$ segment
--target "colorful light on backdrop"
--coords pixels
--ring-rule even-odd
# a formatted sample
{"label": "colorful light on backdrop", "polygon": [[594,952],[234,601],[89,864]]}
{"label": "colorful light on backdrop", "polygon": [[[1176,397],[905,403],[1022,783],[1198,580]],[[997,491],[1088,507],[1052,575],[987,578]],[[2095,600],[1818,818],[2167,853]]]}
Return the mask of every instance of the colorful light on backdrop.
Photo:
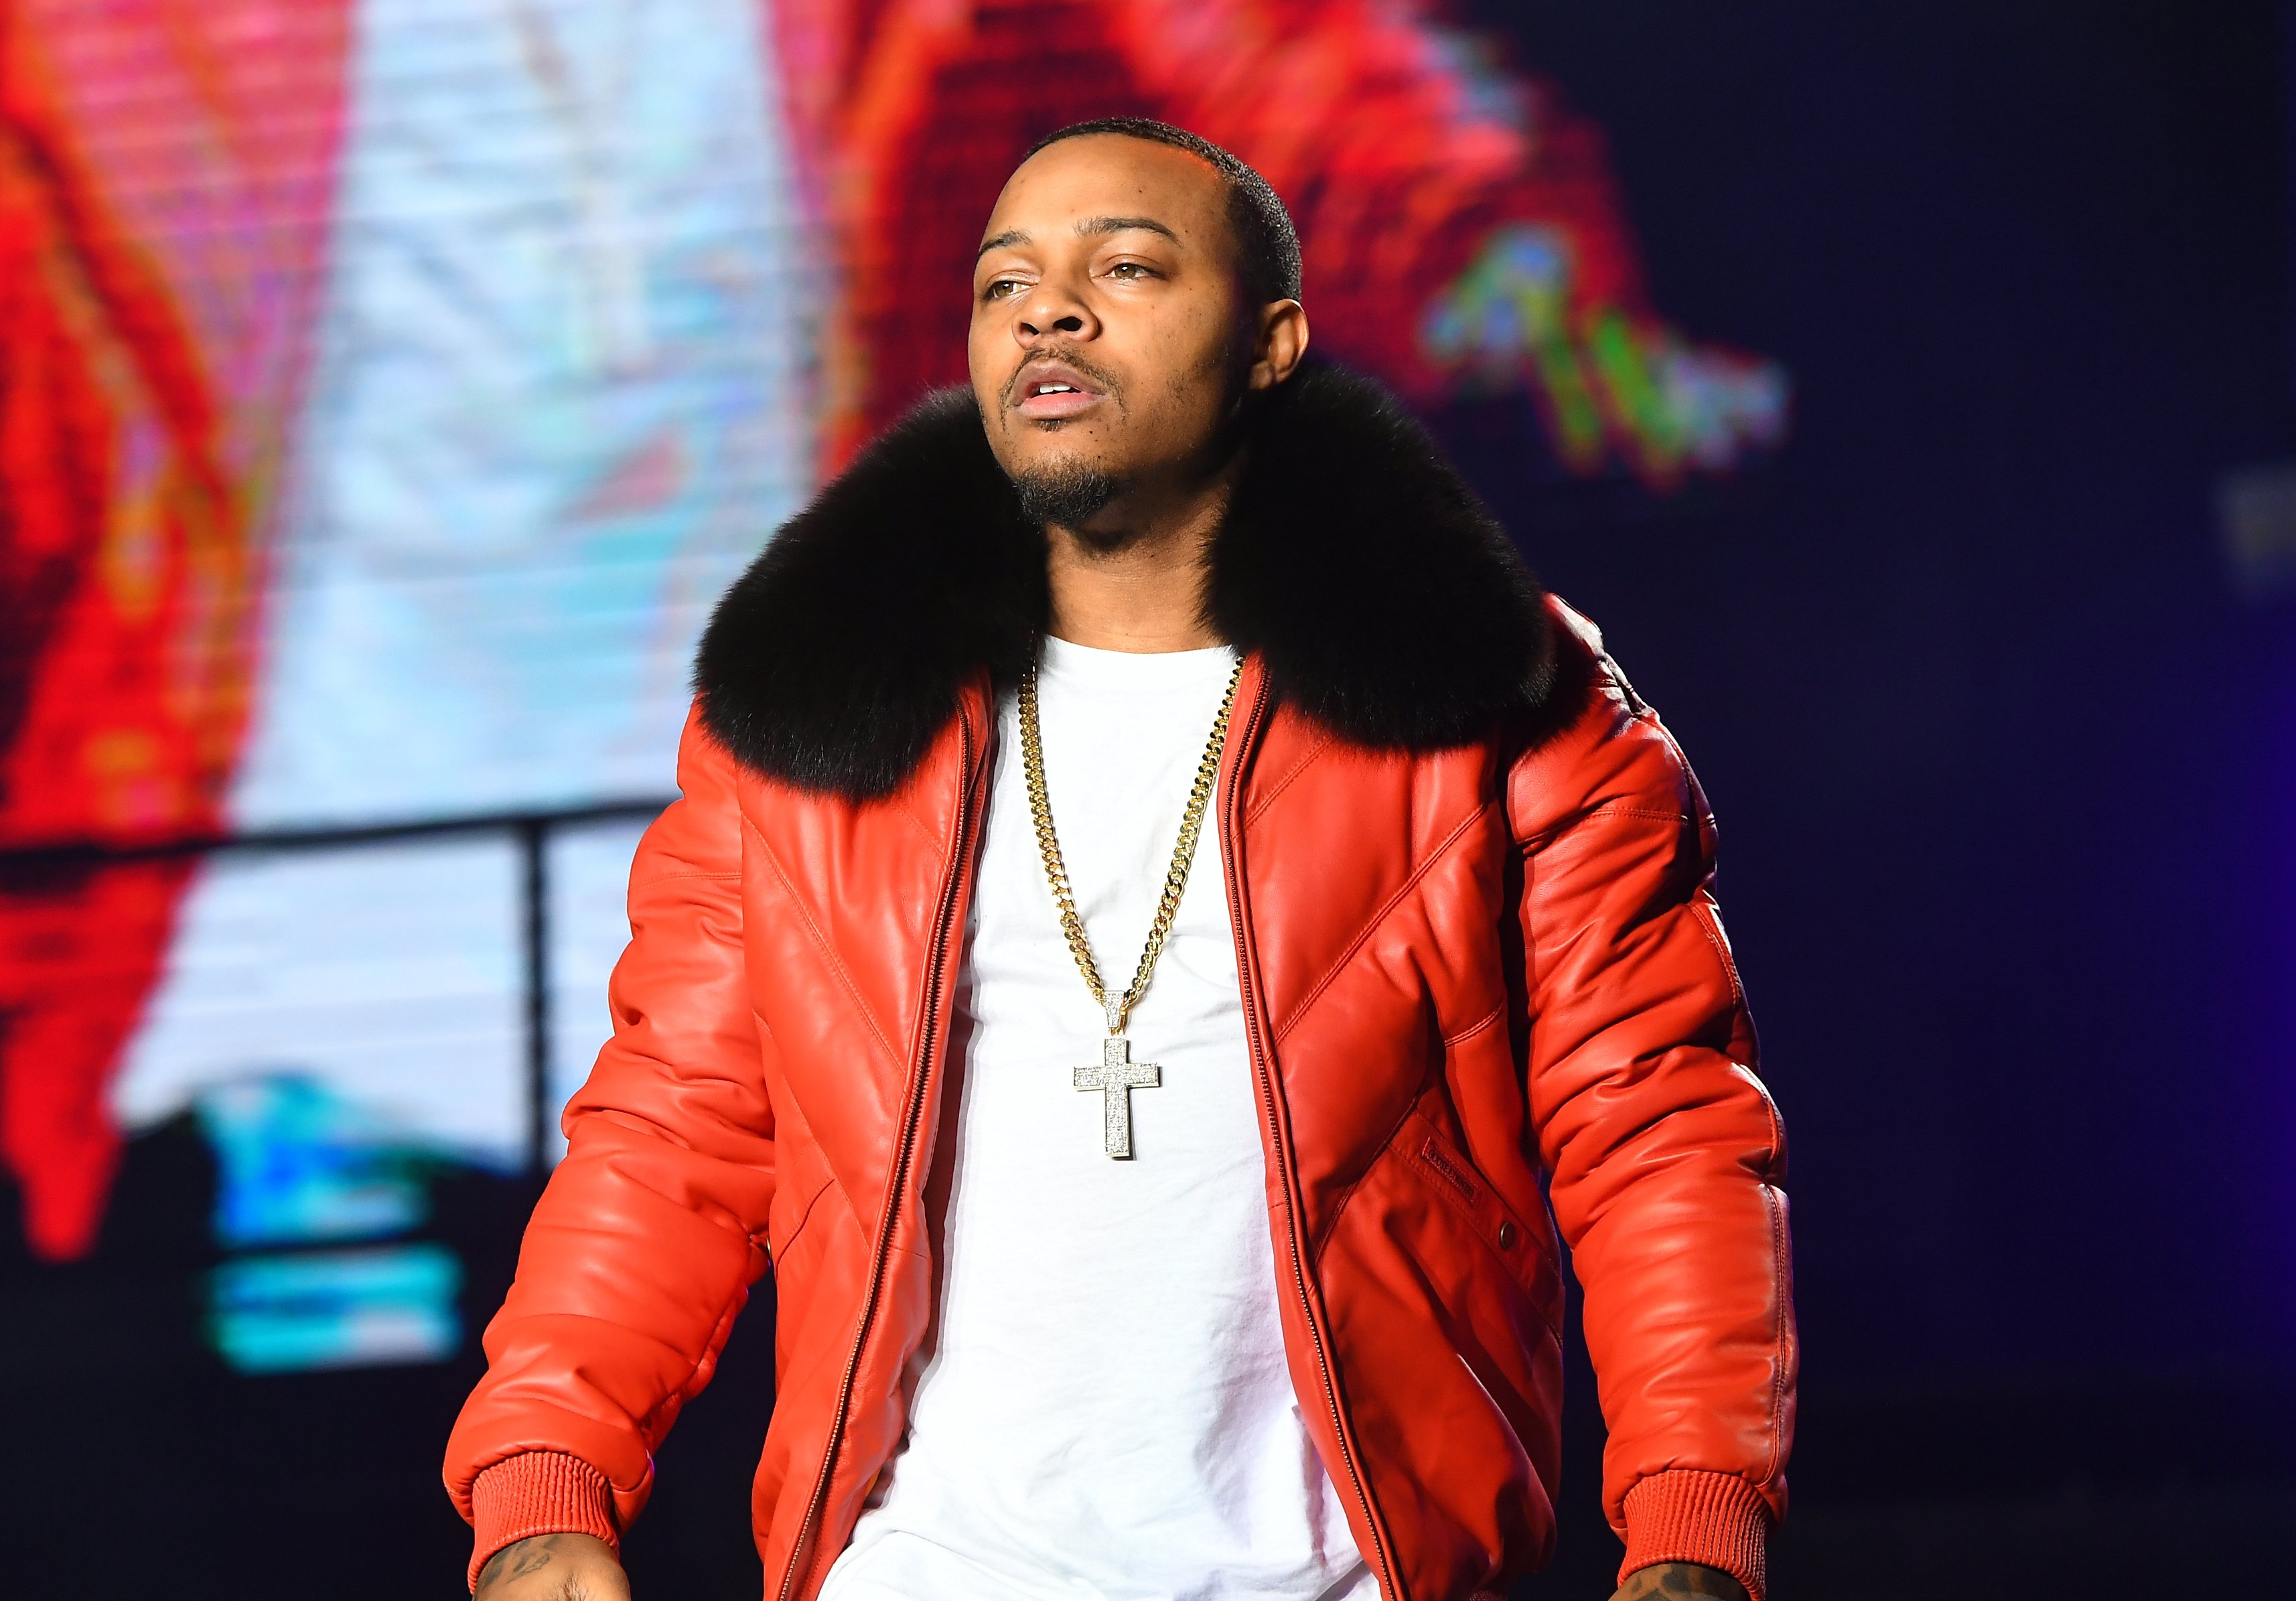
{"label": "colorful light on backdrop", "polygon": [[1193,127],[1256,164],[1295,210],[1319,348],[1377,372],[1420,404],[1505,389],[1531,396],[1556,471],[1632,475],[1660,493],[1780,443],[1787,386],[1772,363],[1690,340],[1648,305],[1598,132],[1427,9],[1349,0],[15,0],[0,8],[0,1148],[34,1256],[70,1261],[94,1247],[125,1136],[191,1115],[217,1155],[216,1238],[238,1254],[210,1283],[216,1347],[249,1370],[437,1356],[455,1346],[455,1269],[419,1232],[428,1167],[529,1160],[526,941],[547,970],[550,1095],[562,1099],[605,1029],[603,976],[621,941],[618,885],[637,825],[611,819],[549,827],[522,878],[520,834],[505,827],[357,840],[341,832],[449,819],[545,819],[654,796],[668,784],[690,649],[714,595],[819,478],[925,388],[961,379],[969,256],[997,184],[1030,139],[1087,115],[1146,113]]}

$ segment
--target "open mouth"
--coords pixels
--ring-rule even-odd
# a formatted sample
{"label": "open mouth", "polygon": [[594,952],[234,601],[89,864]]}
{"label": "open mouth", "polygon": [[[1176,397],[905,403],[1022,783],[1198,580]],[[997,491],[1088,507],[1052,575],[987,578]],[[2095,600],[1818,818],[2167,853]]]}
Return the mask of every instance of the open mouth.
{"label": "open mouth", "polygon": [[1105,398],[1081,374],[1055,363],[1036,363],[1024,372],[1017,387],[1016,410],[1024,417],[1037,421],[1054,421],[1077,416]]}

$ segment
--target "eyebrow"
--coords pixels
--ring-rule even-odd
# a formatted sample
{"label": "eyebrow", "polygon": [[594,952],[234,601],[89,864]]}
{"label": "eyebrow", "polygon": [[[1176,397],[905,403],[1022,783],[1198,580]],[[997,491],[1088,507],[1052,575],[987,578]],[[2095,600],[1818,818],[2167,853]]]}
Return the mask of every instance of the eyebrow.
{"label": "eyebrow", "polygon": [[1160,235],[1177,244],[1182,241],[1173,229],[1154,218],[1143,216],[1103,216],[1082,219],[1076,225],[1075,231],[1081,238],[1136,230],[1151,232]]}
{"label": "eyebrow", "polygon": [[[1171,227],[1154,218],[1144,216],[1096,216],[1079,219],[1073,229],[1079,237],[1092,237],[1129,231],[1146,231],[1160,235],[1177,244],[1183,242]],[[1023,230],[1009,229],[984,240],[976,254],[976,261],[992,250],[1030,243],[1032,236]]]}

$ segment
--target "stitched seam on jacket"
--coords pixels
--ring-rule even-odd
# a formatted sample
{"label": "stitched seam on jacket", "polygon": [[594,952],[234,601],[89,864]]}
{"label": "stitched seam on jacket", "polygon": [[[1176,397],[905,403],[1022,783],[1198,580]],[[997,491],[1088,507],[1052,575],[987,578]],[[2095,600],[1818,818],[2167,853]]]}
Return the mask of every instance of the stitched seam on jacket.
{"label": "stitched seam on jacket", "polygon": [[1453,1049],[1490,1027],[1503,1015],[1507,1001],[1503,997],[1480,1019],[1456,1033],[1445,1036],[1442,1041],[1447,1050]]}
{"label": "stitched seam on jacket", "polygon": [[1286,1019],[1273,1031],[1273,1041],[1280,1044],[1345,969],[1365,942],[1415,892],[1426,875],[1442,862],[1462,837],[1492,810],[1496,801],[1488,798],[1435,846],[1427,857],[1372,915],[1333,961],[1328,970],[1301,999]]}
{"label": "stitched seam on jacket", "polygon": [[667,882],[700,880],[720,881],[738,881],[742,876],[739,871],[709,870],[676,871],[653,874],[641,879],[633,878],[630,887],[634,889]]}
{"label": "stitched seam on jacket", "polygon": [[[546,1316],[554,1319],[596,1322],[622,1334],[637,1334],[642,1339],[682,1357],[684,1353],[669,1342],[634,1328],[627,1322],[594,1313],[558,1311],[537,1315]],[[716,1344],[706,1348],[704,1356],[694,1359],[684,1383],[668,1393],[652,1408],[634,1420],[642,1434],[648,1430],[664,1408],[675,1402],[681,1405],[691,1397],[685,1393],[685,1388],[709,1355],[722,1350],[724,1341],[719,1339]],[[596,1421],[587,1414],[558,1403],[544,1401],[556,1410],[578,1418],[586,1425]],[[728,1313],[734,1303],[730,1299],[711,1327],[714,1337],[721,1327],[730,1333]],[[650,1462],[647,1477],[652,1476]],[[610,1475],[607,1483],[614,1483]]]}
{"label": "stitched seam on jacket", "polygon": [[1303,773],[1332,742],[1332,737],[1326,731],[1319,730],[1316,737],[1292,768],[1269,787],[1245,815],[1244,823],[1248,826],[1256,821],[1273,802]]}
{"label": "stitched seam on jacket", "polygon": [[1324,1255],[1332,1239],[1335,1237],[1343,1214],[1357,1190],[1381,1162],[1386,1160],[1401,1129],[1416,1112],[1415,1099],[1403,1107],[1362,1172],[1344,1188],[1332,1209],[1330,1220],[1320,1239],[1315,1243],[1313,1265],[1320,1273]]}
{"label": "stitched seam on jacket", "polygon": [[772,1246],[769,1236],[764,1242],[758,1242],[755,1236],[751,1237],[753,1243],[762,1243],[767,1252],[769,1265],[777,1269],[778,1260],[792,1248],[809,1222],[812,1213],[835,1180],[833,1172],[824,1172],[821,1182],[801,1209],[798,1221],[776,1252]]}
{"label": "stitched seam on jacket", "polygon": [[722,1307],[701,1354],[695,1358],[684,1380],[650,1409],[639,1425],[641,1434],[652,1435],[662,1410],[674,1405],[680,1409],[697,1393],[695,1381],[705,1365],[713,1361],[723,1351],[741,1307],[746,1303],[747,1286],[740,1287]]}
{"label": "stitched seam on jacket", "polygon": [[942,848],[942,839],[931,830],[910,805],[905,794],[894,796],[894,803],[916,829],[931,847],[938,854]]}
{"label": "stitched seam on jacket", "polygon": [[1731,954],[1714,921],[1713,915],[1703,901],[1695,898],[1695,894],[1687,909],[1715,952],[1731,985],[1734,1001],[1738,1009],[1744,1010],[1745,998],[1742,984]]}
{"label": "stitched seam on jacket", "polygon": [[1579,826],[1602,817],[1631,817],[1677,824],[1694,823],[1694,820],[1685,811],[1669,811],[1637,805],[1629,802],[1604,803],[1555,823],[1539,832],[1518,840],[1519,847],[1527,852],[1550,848],[1556,841],[1573,837]]}
{"label": "stitched seam on jacket", "polygon": [[895,1050],[859,992],[847,967],[806,908],[768,841],[745,816],[742,826],[753,836],[784,890],[798,918],[843,986],[850,1002],[870,1033],[884,1050],[889,1061],[898,1066],[904,1060],[902,1054]]}
{"label": "stitched seam on jacket", "polygon": [[[1770,1452],[1762,1483],[1774,1483],[1779,1469],[1783,1440],[1781,1425],[1786,1371],[1786,1321],[1789,1305],[1788,1281],[1788,1246],[1778,1190],[1775,1183],[1765,1179],[1761,1187],[1770,1222],[1773,1256],[1773,1331],[1774,1368],[1771,1399]],[[1756,1080],[1771,1130],[1770,1164],[1774,1172],[1784,1150],[1784,1132],[1775,1103]]]}
{"label": "stitched seam on jacket", "polygon": [[1786,1370],[1785,1326],[1786,1308],[1785,1257],[1783,1219],[1775,1187],[1765,1181],[1761,1188],[1769,1218],[1773,1256],[1773,1333],[1774,1370],[1770,1401],[1769,1453],[1762,1481],[1765,1485],[1775,1483],[1783,1443],[1781,1425]]}

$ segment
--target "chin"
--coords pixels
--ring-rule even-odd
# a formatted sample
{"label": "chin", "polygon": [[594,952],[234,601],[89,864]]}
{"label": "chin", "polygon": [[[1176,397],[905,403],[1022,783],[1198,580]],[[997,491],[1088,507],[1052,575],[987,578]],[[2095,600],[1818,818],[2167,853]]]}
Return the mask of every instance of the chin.
{"label": "chin", "polygon": [[1127,466],[1095,430],[1078,418],[1040,421],[1016,417],[1004,456],[1007,473],[1014,477],[1040,474],[1073,475],[1089,473],[1124,475]]}
{"label": "chin", "polygon": [[1094,452],[1032,452],[1028,458],[1007,464],[1006,469],[1025,515],[1032,521],[1080,530],[1125,490],[1126,478],[1111,470]]}

